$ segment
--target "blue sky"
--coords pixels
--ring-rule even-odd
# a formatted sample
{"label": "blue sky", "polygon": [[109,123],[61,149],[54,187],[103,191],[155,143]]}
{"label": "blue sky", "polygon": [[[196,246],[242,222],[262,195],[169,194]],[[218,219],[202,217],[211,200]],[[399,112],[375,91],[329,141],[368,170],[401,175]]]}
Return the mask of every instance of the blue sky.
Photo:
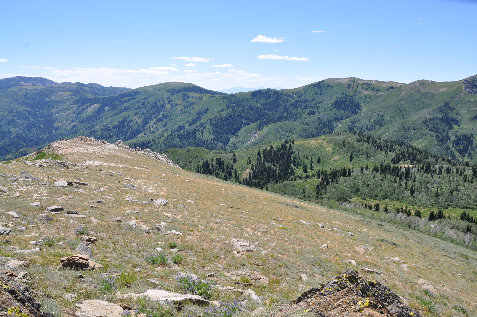
{"label": "blue sky", "polygon": [[4,0],[1,5],[0,20],[0,78],[22,75],[46,77],[56,81],[95,82],[109,86],[139,87],[169,81],[191,82],[210,89],[221,90],[233,87],[270,87],[291,88],[328,78],[345,77],[410,82],[420,79],[443,81],[459,80],[477,73],[477,1],[423,0],[348,1],[342,0],[316,1],[117,1],[40,1]]}

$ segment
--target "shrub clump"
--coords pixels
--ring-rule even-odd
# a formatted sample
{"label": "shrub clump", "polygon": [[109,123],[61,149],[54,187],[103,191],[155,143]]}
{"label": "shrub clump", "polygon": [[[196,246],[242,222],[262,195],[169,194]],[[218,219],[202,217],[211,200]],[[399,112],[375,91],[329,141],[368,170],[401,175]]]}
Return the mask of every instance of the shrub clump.
{"label": "shrub clump", "polygon": [[150,255],[146,256],[145,260],[148,264],[153,265],[166,265],[167,263],[167,259],[164,255],[160,254],[158,255]]}
{"label": "shrub clump", "polygon": [[206,299],[210,298],[212,294],[212,288],[210,282],[203,280],[199,279],[198,277],[194,275],[184,274],[180,274],[176,279],[179,284],[179,287],[184,291],[188,293],[201,296]]}

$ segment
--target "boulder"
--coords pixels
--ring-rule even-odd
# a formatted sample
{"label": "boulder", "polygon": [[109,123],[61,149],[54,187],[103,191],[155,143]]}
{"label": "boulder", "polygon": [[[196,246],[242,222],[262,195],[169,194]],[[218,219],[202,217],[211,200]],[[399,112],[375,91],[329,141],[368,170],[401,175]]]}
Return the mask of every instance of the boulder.
{"label": "boulder", "polygon": [[61,268],[67,268],[77,270],[92,270],[102,268],[102,265],[99,264],[89,259],[89,256],[84,254],[75,254],[75,255],[64,257],[60,259],[61,263]]}
{"label": "boulder", "polygon": [[118,317],[122,316],[124,310],[119,305],[111,303],[106,301],[100,300],[86,300],[76,305],[77,309],[75,315],[77,317]]}

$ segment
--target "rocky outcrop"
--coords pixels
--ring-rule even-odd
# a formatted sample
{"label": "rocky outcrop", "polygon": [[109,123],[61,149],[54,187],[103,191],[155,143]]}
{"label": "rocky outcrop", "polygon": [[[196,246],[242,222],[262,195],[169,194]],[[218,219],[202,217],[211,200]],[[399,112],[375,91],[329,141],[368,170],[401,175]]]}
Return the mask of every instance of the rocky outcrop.
{"label": "rocky outcrop", "polygon": [[[11,274],[7,275],[3,273],[0,273],[0,316],[17,316],[40,317],[54,317],[50,313],[45,313],[40,310],[41,306],[35,299],[32,293],[28,287],[15,281],[15,274]],[[8,312],[10,308],[10,313]]]}
{"label": "rocky outcrop", "polygon": [[337,317],[346,315],[349,316],[375,316],[398,317],[418,317],[420,314],[407,306],[401,298],[384,285],[376,281],[369,280],[360,275],[355,271],[347,271],[344,274],[337,276],[327,284],[323,284],[316,288],[312,288],[301,295],[290,305],[280,310],[278,316],[285,316],[292,315],[296,312],[306,310],[317,316]]}
{"label": "rocky outcrop", "polygon": [[79,270],[92,270],[102,268],[102,265],[99,264],[89,259],[89,256],[85,254],[77,254],[71,256],[60,258],[61,264],[60,268]]}
{"label": "rocky outcrop", "polygon": [[466,93],[474,95],[477,95],[477,75],[473,76],[472,76],[463,80],[463,88]]}

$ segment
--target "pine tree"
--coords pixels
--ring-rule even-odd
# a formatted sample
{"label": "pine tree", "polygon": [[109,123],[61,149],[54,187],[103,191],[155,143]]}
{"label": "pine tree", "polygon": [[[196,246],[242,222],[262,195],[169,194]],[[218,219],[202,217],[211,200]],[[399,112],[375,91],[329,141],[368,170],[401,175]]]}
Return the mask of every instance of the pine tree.
{"label": "pine tree", "polygon": [[436,217],[434,211],[431,211],[428,218],[429,221],[435,221],[436,219]]}

